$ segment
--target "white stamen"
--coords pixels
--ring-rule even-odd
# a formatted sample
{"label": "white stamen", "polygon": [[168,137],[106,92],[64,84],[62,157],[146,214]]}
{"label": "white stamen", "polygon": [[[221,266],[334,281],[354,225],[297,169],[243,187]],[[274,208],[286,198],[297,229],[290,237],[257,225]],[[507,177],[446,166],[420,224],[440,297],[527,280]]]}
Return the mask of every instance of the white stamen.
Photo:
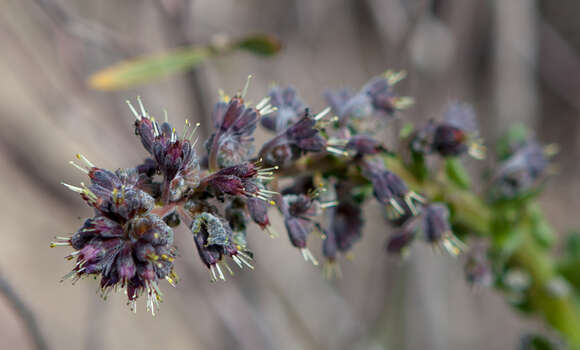
{"label": "white stamen", "polygon": [[220,264],[219,263],[215,265],[216,268],[218,272],[220,279],[223,279],[221,280],[225,281],[225,278],[222,271],[220,267]]}
{"label": "white stamen", "polygon": [[78,187],[67,184],[63,182],[60,183],[65,186],[68,189],[74,192],[78,193],[82,193],[84,192],[83,188]]}
{"label": "white stamen", "polygon": [[126,102],[137,120],[139,121],[141,120],[141,116],[138,114],[136,110],[132,104],[129,100],[126,100]]}
{"label": "white stamen", "polygon": [[401,215],[402,215],[406,212],[404,210],[397,201],[393,198],[392,197],[389,201],[390,206],[394,209]]}
{"label": "white stamen", "polygon": [[254,107],[259,110],[266,106],[269,102],[270,101],[270,97],[268,96],[269,97],[265,97]]}
{"label": "white stamen", "polygon": [[327,146],[326,149],[329,153],[332,153],[343,156],[348,156],[348,152],[341,150],[337,148],[331,146]]}
{"label": "white stamen", "polygon": [[141,96],[137,96],[137,98],[140,108],[143,117],[148,117],[148,114],[144,107],[144,106],[140,97]]}
{"label": "white stamen", "polygon": [[73,162],[75,161],[69,161],[70,166],[71,165],[82,172],[86,174],[90,173],[89,172],[88,170],[82,167],[75,163]]}
{"label": "white stamen", "polygon": [[213,282],[217,281],[217,278],[216,273],[214,269],[214,265],[210,265],[211,277],[211,282]]}
{"label": "white stamen", "polygon": [[236,255],[232,255],[232,260],[237,264],[240,269],[243,269],[243,266],[240,260],[239,259]]}
{"label": "white stamen", "polygon": [[[196,123],[189,137],[187,137],[190,141],[191,139],[198,129],[199,128],[201,124],[199,123],[200,122]],[[185,139],[185,135],[184,133],[184,137]]]}
{"label": "white stamen", "polygon": [[150,119],[152,123],[154,131],[154,136],[157,137],[161,134],[158,128],[158,125],[155,119],[156,118],[151,117]]}
{"label": "white stamen", "polygon": [[310,250],[307,248],[303,248],[299,250],[301,251],[303,257],[305,260],[306,261],[310,260],[313,264],[313,265],[317,266],[318,264],[318,262],[312,254]]}
{"label": "white stamen", "polygon": [[320,206],[323,210],[324,209],[331,207],[334,207],[338,205],[340,203],[337,201],[333,201],[329,202],[321,203]]}
{"label": "white stamen", "polygon": [[221,265],[227,269],[230,274],[231,275],[232,275],[233,277],[234,273],[227,263],[224,260],[223,262],[222,260]]}
{"label": "white stamen", "polygon": [[79,153],[77,154],[76,155],[77,159],[84,161],[90,168],[92,168],[96,166],[91,162],[83,155]]}
{"label": "white stamen", "polygon": [[268,105],[259,110],[260,114],[263,116],[264,116],[273,112],[277,111],[279,109],[276,107],[274,107],[270,105]]}
{"label": "white stamen", "polygon": [[[253,270],[255,268],[243,258],[242,258],[241,254],[244,254],[240,252],[237,253],[241,256],[236,257],[240,260],[240,261],[248,267]],[[247,258],[249,259],[250,258],[246,256],[246,258]]]}
{"label": "white stamen", "polygon": [[250,82],[253,77],[252,75],[248,75],[248,77],[246,81],[245,85],[242,91],[241,96],[243,98],[245,98],[246,94],[250,84]]}
{"label": "white stamen", "polygon": [[278,170],[279,168],[279,166],[275,166],[273,167],[260,169],[259,168],[258,173],[261,173],[265,171]]}
{"label": "white stamen", "polygon": [[320,112],[314,116],[314,120],[316,120],[317,121],[321,119],[329,113],[331,109],[330,107],[327,107]]}

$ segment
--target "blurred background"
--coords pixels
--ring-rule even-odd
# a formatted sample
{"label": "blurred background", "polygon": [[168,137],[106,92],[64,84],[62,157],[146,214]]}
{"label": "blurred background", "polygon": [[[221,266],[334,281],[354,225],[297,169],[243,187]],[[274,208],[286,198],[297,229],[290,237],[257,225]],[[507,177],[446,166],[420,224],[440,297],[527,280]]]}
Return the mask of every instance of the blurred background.
{"label": "blurred background", "polygon": [[[389,68],[407,70],[409,77],[398,86],[402,94],[416,97],[417,105],[401,114],[401,119],[421,122],[440,115],[446,103],[455,97],[475,104],[483,134],[489,144],[509,125],[518,121],[531,127],[541,140],[560,144],[559,172],[541,202],[558,230],[580,225],[576,212],[580,204],[579,168],[580,134],[580,3],[575,0],[487,0],[293,0],[126,0],[122,1],[4,0],[0,2],[0,216],[3,225],[0,252],[0,275],[29,306],[51,349],[323,349],[515,349],[523,332],[543,329],[540,322],[514,313],[494,290],[472,290],[464,280],[460,261],[433,253],[427,245],[414,245],[407,260],[387,256],[383,247],[388,230],[377,205],[369,205],[364,240],[355,246],[353,261],[342,260],[343,279],[329,283],[322,278],[320,269],[305,262],[284,236],[272,240],[255,228],[249,234],[249,244],[257,256],[255,271],[239,271],[225,283],[210,284],[207,269],[199,261],[190,234],[178,228],[176,234],[181,256],[175,267],[182,280],[175,289],[163,282],[164,302],[156,318],[146,313],[142,299],[136,316],[129,311],[123,295],[114,295],[104,302],[96,295],[96,281],[58,282],[73,266],[62,258],[69,250],[47,248],[54,235],[74,231],[91,212],[76,195],[64,189],[59,182],[79,183],[83,176],[66,163],[79,151],[101,167],[114,168],[137,165],[146,155],[133,131],[132,117],[124,101],[141,95],[151,113],[160,114],[165,107],[174,125],[182,125],[184,118],[202,122],[202,131],[207,137],[209,114],[220,87],[231,94],[241,89],[249,73],[254,75],[248,98],[257,102],[273,81],[293,85],[316,111],[324,107],[323,89],[350,86],[357,89],[371,77]],[[191,72],[126,90],[107,92],[89,89],[86,79],[94,72],[119,61],[186,45],[208,44],[220,35],[235,37],[257,33],[273,34],[283,42],[283,51],[266,59],[242,51],[207,61]],[[2,349],[31,349],[35,347],[20,317],[5,297],[0,296],[0,341]],[[311,248],[319,257],[320,239],[311,237]],[[284,232],[279,220],[275,221],[277,232]]]}

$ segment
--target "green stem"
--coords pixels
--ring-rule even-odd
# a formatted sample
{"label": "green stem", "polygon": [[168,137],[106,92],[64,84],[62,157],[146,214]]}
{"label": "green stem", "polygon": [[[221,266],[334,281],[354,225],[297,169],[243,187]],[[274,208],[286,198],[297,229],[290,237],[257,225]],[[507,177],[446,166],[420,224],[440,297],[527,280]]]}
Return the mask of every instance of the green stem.
{"label": "green stem", "polygon": [[[571,347],[575,349],[580,349],[580,304],[578,299],[573,293],[563,296],[559,296],[549,290],[548,285],[559,276],[552,258],[548,251],[539,246],[530,235],[529,230],[525,230],[526,234],[522,243],[516,248],[511,262],[513,266],[523,269],[529,273],[533,281],[529,291],[530,302],[534,310],[565,337]],[[460,226],[465,230],[481,236],[491,236],[493,233],[491,229],[492,221],[492,209],[487,205],[475,194],[443,180],[439,181],[417,181],[398,158],[387,157],[386,162],[389,169],[399,175],[415,190],[425,193],[429,198],[443,201],[447,203],[453,212],[452,220],[454,226]]]}
{"label": "green stem", "polygon": [[[522,241],[515,249],[509,261],[510,267],[522,269],[528,272],[533,280],[528,292],[529,301],[533,311],[542,317],[566,339],[571,348],[580,350],[580,302],[575,294],[559,295],[550,290],[549,284],[560,277],[553,258],[548,250],[538,244],[529,233],[529,223],[516,223],[528,226],[524,228],[525,235]],[[403,178],[411,189],[421,193],[429,199],[444,202],[449,206],[452,213],[452,223],[454,227],[461,227],[462,231],[475,235],[491,238],[494,233],[492,229],[493,217],[493,209],[474,193],[453,183],[446,178],[428,179],[419,180],[403,163],[398,157],[384,156],[386,167]],[[301,164],[301,172],[310,172],[318,170],[327,171],[334,167],[344,170],[349,165],[339,161],[327,161],[320,162],[311,160]]]}

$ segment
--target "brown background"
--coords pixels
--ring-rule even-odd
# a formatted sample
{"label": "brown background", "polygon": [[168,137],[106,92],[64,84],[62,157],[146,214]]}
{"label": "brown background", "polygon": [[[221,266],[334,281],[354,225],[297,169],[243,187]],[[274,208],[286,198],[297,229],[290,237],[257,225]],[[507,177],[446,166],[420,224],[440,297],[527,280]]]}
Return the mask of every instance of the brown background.
{"label": "brown background", "polygon": [[[146,156],[132,132],[132,118],[123,100],[141,95],[152,112],[159,114],[166,107],[173,122],[180,126],[186,117],[209,125],[207,111],[216,100],[218,87],[232,93],[242,87],[249,72],[255,75],[248,97],[257,101],[272,81],[296,86],[314,110],[323,107],[322,91],[327,87],[361,86],[368,78],[389,68],[406,69],[410,77],[399,88],[417,99],[417,104],[401,118],[420,121],[437,116],[452,97],[472,101],[478,110],[484,136],[490,141],[509,124],[519,120],[536,129],[540,139],[560,143],[559,174],[542,202],[559,230],[578,225],[577,210],[580,199],[578,156],[580,61],[580,29],[577,19],[580,9],[577,1],[377,0],[298,1],[236,0],[126,0],[122,1],[4,0],[0,4],[0,209],[2,225],[0,272],[34,311],[43,333],[52,349],[431,349],[514,349],[522,331],[543,329],[538,321],[525,320],[507,308],[502,297],[491,290],[472,291],[464,282],[459,261],[434,254],[428,246],[416,245],[405,262],[386,255],[383,249],[387,229],[375,204],[366,208],[367,223],[364,240],[354,248],[354,261],[342,261],[344,278],[332,284],[322,279],[320,270],[304,262],[283,236],[273,241],[254,228],[250,233],[250,243],[257,256],[256,271],[239,271],[225,283],[210,284],[206,268],[198,261],[190,235],[181,229],[176,232],[181,254],[176,269],[183,279],[176,290],[163,283],[165,301],[157,317],[147,315],[142,301],[136,316],[129,312],[122,294],[103,302],[95,295],[96,283],[90,279],[73,286],[57,282],[72,266],[62,258],[68,249],[48,249],[52,236],[74,230],[90,212],[78,197],[64,189],[59,182],[81,182],[82,175],[66,164],[79,151],[100,166],[112,168],[134,165]],[[211,61],[192,73],[116,93],[92,91],[84,83],[89,74],[116,61],[189,43],[207,43],[217,34],[236,36],[258,32],[273,33],[284,41],[284,51],[273,59],[262,59],[242,52]],[[24,349],[32,346],[21,323],[5,299],[0,297],[0,348]],[[312,250],[319,256],[320,239],[311,237]],[[470,160],[474,169],[483,167]],[[279,220],[276,229],[283,234]]]}

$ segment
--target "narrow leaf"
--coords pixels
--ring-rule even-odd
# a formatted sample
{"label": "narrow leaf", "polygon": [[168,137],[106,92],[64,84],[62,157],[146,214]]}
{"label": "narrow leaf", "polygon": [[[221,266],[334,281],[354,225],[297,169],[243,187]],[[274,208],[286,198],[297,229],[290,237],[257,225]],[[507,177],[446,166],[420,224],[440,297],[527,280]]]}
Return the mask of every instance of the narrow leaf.
{"label": "narrow leaf", "polygon": [[89,77],[88,81],[89,87],[99,90],[114,90],[126,88],[153,80],[168,75],[181,71],[188,70],[199,64],[212,55],[212,50],[206,47],[189,48],[176,50],[161,54],[154,55],[121,62],[97,72]]}
{"label": "narrow leaf", "polygon": [[241,40],[234,44],[234,48],[235,47],[249,51],[255,54],[266,56],[270,56],[275,54],[280,51],[282,46],[279,40],[273,36],[269,35],[255,35]]}

